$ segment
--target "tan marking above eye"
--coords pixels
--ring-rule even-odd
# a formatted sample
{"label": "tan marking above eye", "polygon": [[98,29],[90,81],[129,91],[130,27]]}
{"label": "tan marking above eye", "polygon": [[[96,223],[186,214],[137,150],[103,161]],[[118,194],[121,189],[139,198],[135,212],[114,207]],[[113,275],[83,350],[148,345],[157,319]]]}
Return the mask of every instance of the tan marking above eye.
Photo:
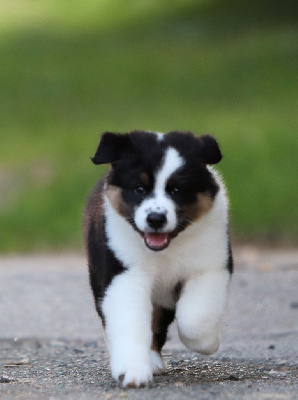
{"label": "tan marking above eye", "polygon": [[175,176],[170,177],[170,178],[167,183],[167,187],[171,188],[177,186],[179,186],[179,181],[178,177],[174,175]]}
{"label": "tan marking above eye", "polygon": [[143,185],[148,186],[149,184],[149,177],[147,173],[143,172],[142,172],[139,177],[140,181]]}

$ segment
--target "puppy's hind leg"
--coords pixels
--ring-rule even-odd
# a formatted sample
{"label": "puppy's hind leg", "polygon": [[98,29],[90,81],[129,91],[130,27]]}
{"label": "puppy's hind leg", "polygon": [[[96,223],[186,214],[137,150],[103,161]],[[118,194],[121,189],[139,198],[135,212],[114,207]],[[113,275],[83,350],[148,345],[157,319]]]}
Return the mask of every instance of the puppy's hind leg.
{"label": "puppy's hind leg", "polygon": [[222,319],[224,315],[227,301],[227,292],[230,278],[228,270],[219,270],[205,273],[186,282],[177,305],[176,314],[179,336],[184,345],[191,350],[206,355],[212,354],[218,350],[220,343],[220,328]]}
{"label": "puppy's hind leg", "polygon": [[161,306],[154,305],[152,319],[152,333],[153,333],[151,349],[151,358],[153,370],[154,374],[159,374],[163,372],[164,369],[164,365],[161,354],[161,350],[164,345],[166,341],[168,329],[169,325],[173,322],[175,315],[175,311],[173,310],[167,309]]}

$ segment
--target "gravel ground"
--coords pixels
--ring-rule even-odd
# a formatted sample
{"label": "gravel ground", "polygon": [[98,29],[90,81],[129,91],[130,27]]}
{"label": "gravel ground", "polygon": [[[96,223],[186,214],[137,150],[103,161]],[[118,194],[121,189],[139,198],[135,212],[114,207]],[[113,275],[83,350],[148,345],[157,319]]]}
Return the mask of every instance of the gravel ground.
{"label": "gravel ground", "polygon": [[155,377],[154,383],[148,389],[124,390],[118,387],[111,378],[109,370],[107,352],[101,345],[94,341],[54,341],[24,340],[14,341],[2,340],[0,344],[1,354],[1,364],[4,369],[0,378],[3,398],[11,398],[21,399],[58,398],[73,399],[74,395],[79,399],[145,398],[197,398],[208,399],[214,397],[219,398],[236,397],[255,399],[276,398],[297,398],[298,386],[297,380],[298,368],[298,363],[271,358],[267,360],[257,359],[253,360],[229,358],[225,356],[206,359],[188,352],[179,350],[165,351],[164,355],[168,371],[163,375]]}
{"label": "gravel ground", "polygon": [[236,268],[231,289],[230,304],[223,330],[222,345],[219,352],[211,357],[203,357],[185,350],[178,340],[175,325],[171,328],[170,337],[163,354],[166,362],[166,374],[156,377],[150,388],[125,390],[114,383],[109,372],[108,357],[101,332],[99,320],[94,310],[84,258],[80,255],[70,254],[0,258],[0,399],[8,399],[153,399],[252,399],[298,399],[298,251],[262,251],[255,248],[247,247],[236,249]]}
{"label": "gravel ground", "polygon": [[194,354],[180,350],[164,351],[167,369],[165,374],[156,377],[150,387],[145,389],[132,389],[126,390],[119,388],[111,378],[108,365],[108,356],[106,351],[101,345],[94,341],[57,341],[23,340],[15,341],[2,340],[0,344],[2,372],[0,376],[1,384],[1,398],[10,399],[61,399],[100,399],[113,399],[122,398],[141,399],[162,398],[181,399],[210,399],[214,398],[221,399],[231,398],[240,399],[297,399],[298,387],[297,377],[298,371],[298,363],[272,358],[265,360],[261,359],[249,360],[242,358],[237,359],[224,356],[206,359]]}

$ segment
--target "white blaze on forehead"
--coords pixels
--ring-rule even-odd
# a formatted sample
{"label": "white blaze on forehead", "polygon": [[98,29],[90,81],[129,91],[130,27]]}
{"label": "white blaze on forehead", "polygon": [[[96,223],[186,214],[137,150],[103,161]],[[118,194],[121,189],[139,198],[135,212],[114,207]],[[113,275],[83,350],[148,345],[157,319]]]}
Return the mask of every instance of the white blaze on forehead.
{"label": "white blaze on forehead", "polygon": [[163,232],[171,232],[176,228],[177,224],[176,206],[173,200],[167,195],[166,190],[167,183],[170,176],[184,164],[184,160],[175,149],[171,147],[167,149],[162,165],[156,174],[155,183],[153,190],[153,196],[143,201],[140,206],[139,205],[135,211],[135,222],[139,230],[144,231],[150,231],[150,228],[147,224],[147,217],[149,213],[154,212],[165,213],[167,220],[162,229]]}
{"label": "white blaze on forehead", "polygon": [[164,138],[164,134],[159,132],[155,132],[156,136],[157,136],[157,140],[160,141],[162,141]]}
{"label": "white blaze on forehead", "polygon": [[156,195],[158,191],[165,191],[166,184],[171,175],[177,170],[184,164],[184,162],[183,158],[179,155],[178,151],[173,148],[170,147],[166,152],[163,164],[161,168],[156,175],[155,190]]}
{"label": "white blaze on forehead", "polygon": [[155,135],[158,142],[161,142],[164,138],[164,133],[152,131],[147,131],[147,133],[150,133]]}

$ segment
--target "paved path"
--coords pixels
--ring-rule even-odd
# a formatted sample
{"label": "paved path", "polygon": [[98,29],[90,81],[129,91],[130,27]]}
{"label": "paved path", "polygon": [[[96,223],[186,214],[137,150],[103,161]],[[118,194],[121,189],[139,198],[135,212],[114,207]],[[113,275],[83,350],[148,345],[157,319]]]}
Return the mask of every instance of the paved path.
{"label": "paved path", "polygon": [[167,363],[167,374],[157,378],[150,389],[124,391],[115,385],[109,374],[107,355],[103,340],[100,322],[94,309],[84,257],[79,254],[47,255],[0,258],[0,399],[61,399],[89,399],[143,398],[212,399],[216,398],[255,399],[298,399],[298,251],[261,251],[251,246],[235,250],[236,268],[231,289],[230,304],[224,326],[220,351],[216,355],[206,358],[187,352],[179,342],[174,324],[170,332],[170,338],[164,350]]}

